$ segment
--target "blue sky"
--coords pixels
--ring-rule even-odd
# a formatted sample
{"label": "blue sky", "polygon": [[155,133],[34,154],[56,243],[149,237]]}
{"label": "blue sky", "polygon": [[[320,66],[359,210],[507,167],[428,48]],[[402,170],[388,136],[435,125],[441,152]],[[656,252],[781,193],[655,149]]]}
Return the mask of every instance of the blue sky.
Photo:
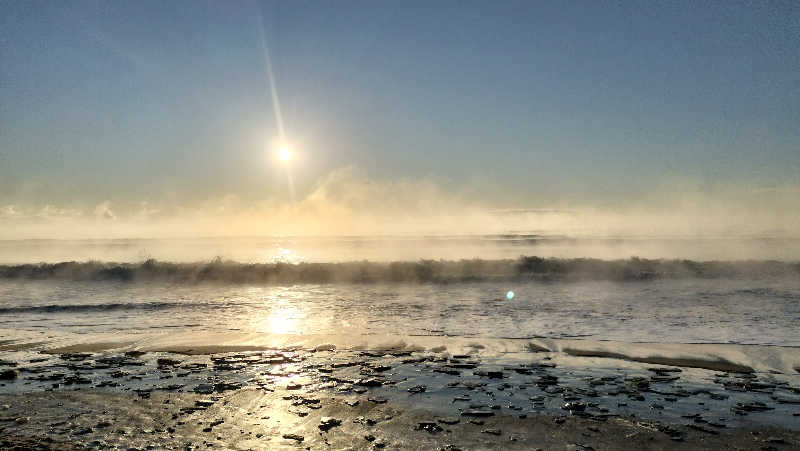
{"label": "blue sky", "polygon": [[201,2],[115,1],[25,2],[0,0],[0,205],[52,205],[81,208],[103,202],[184,205],[229,195],[251,202],[287,197],[286,176],[265,149],[277,133],[261,44],[261,26],[269,46],[287,134],[297,153],[292,169],[299,197],[306,196],[327,175],[341,167],[356,166],[375,181],[423,179],[442,189],[504,208],[569,204],[619,205],[680,182],[702,192],[729,186],[757,190],[800,186],[800,5],[796,2],[665,2],[659,6],[642,2]]}

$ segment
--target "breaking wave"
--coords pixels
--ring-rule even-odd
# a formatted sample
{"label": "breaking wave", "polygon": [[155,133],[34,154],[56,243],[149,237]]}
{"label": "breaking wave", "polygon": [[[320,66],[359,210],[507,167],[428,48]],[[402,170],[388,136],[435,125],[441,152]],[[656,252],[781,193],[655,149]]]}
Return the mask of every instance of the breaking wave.
{"label": "breaking wave", "polygon": [[566,259],[523,256],[517,259],[487,260],[423,260],[412,262],[399,262],[287,263],[242,263],[218,259],[201,263],[178,263],[149,260],[140,263],[74,262],[9,265],[0,265],[0,279],[62,279],[88,281],[164,281],[180,283],[198,283],[203,282],[261,284],[346,283],[453,283],[462,282],[599,280],[632,281],[685,278],[774,277],[800,277],[800,262],[762,261],[699,261],[631,258],[624,260],[606,260],[582,258]]}

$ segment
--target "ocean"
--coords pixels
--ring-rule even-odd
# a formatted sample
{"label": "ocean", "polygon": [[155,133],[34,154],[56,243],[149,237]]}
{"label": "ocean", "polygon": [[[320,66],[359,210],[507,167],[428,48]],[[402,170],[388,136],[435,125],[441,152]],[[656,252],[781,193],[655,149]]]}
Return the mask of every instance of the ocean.
{"label": "ocean", "polygon": [[[320,402],[318,397],[367,396],[369,404],[431,415],[499,415],[507,428],[528,416],[558,418],[565,412],[603,419],[610,416],[688,426],[687,434],[715,434],[715,429],[777,427],[798,431],[796,406],[800,404],[800,247],[798,241],[784,238],[543,237],[531,234],[458,237],[237,238],[191,240],[8,241],[0,243],[0,364],[13,368],[15,382],[0,383],[0,394],[15,409],[20,398],[42,403],[44,410],[51,396],[68,403],[75,395],[78,410],[84,396],[105,396],[100,404],[124,402],[120,419],[138,409],[138,397],[185,402],[199,395],[219,394],[196,402],[210,404],[226,395],[245,411],[253,405],[278,406],[281,402]],[[276,424],[295,418],[284,415],[279,407],[264,410],[263,418],[275,417]],[[109,439],[101,428],[86,437]],[[665,427],[672,440],[685,436]],[[314,400],[297,400],[297,389]]]}
{"label": "ocean", "polygon": [[579,238],[510,234],[483,236],[195,239],[173,240],[7,241],[0,243],[0,335],[4,341],[47,343],[51,346],[123,340],[136,343],[169,342],[170,337],[245,337],[248,341],[292,337],[314,343],[337,339],[364,343],[455,338],[477,340],[578,339],[586,343],[609,341],[626,343],[762,345],[800,347],[800,251],[798,240],[771,238]]}

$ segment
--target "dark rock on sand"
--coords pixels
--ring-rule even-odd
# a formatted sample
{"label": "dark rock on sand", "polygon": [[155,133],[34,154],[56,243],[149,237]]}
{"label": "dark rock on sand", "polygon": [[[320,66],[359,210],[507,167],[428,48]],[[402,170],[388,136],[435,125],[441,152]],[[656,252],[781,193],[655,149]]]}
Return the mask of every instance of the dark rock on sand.
{"label": "dark rock on sand", "polygon": [[460,423],[460,419],[456,417],[445,417],[447,418],[442,418],[438,419],[438,422],[443,424],[452,425]]}
{"label": "dark rock on sand", "polygon": [[541,388],[542,387],[553,386],[558,384],[558,377],[550,375],[543,375],[536,380],[535,384]]}
{"label": "dark rock on sand", "polygon": [[586,404],[578,402],[566,402],[562,407],[562,409],[572,412],[581,412],[585,410],[586,408]]}
{"label": "dark rock on sand", "polygon": [[66,376],[63,380],[65,385],[80,384],[91,384],[92,381],[88,378],[77,375],[71,375],[70,376]]}
{"label": "dark rock on sand", "polygon": [[730,409],[735,413],[756,412],[760,412],[769,410],[773,410],[773,407],[768,406],[762,402],[758,401],[754,401],[746,403],[739,402],[734,406]]}
{"label": "dark rock on sand", "polygon": [[632,378],[630,381],[630,389],[637,391],[648,391],[650,387],[650,382],[642,378]]}
{"label": "dark rock on sand", "polygon": [[92,356],[92,354],[86,353],[63,353],[65,354],[60,354],[60,358],[63,360],[72,361],[82,361]]}
{"label": "dark rock on sand", "polygon": [[303,442],[304,440],[304,436],[296,434],[283,434],[282,436],[284,439],[297,441],[298,442]]}
{"label": "dark rock on sand", "polygon": [[242,388],[242,384],[236,383],[221,382],[219,383],[214,384],[214,391],[219,392],[223,392],[231,390],[237,390],[241,388]]}
{"label": "dark rock on sand", "polygon": [[415,430],[424,430],[430,433],[435,433],[440,432],[444,429],[435,422],[431,421],[420,421],[415,428]]}
{"label": "dark rock on sand", "polygon": [[326,432],[332,428],[341,425],[341,420],[331,417],[322,417],[320,421],[318,428],[324,432]]}
{"label": "dark rock on sand", "polygon": [[372,378],[358,380],[354,383],[358,385],[365,387],[376,387],[381,386],[384,384],[382,382],[376,379]]}
{"label": "dark rock on sand", "polygon": [[157,361],[157,365],[161,367],[166,366],[174,366],[178,365],[183,362],[179,360],[172,359],[166,358],[158,358]]}
{"label": "dark rock on sand", "polygon": [[210,394],[214,392],[214,386],[210,384],[200,384],[193,390],[195,393],[204,394]]}
{"label": "dark rock on sand", "polygon": [[656,367],[652,367],[647,369],[649,370],[649,371],[657,373],[680,373],[683,371],[679,368],[673,367],[666,367],[662,368]]}
{"label": "dark rock on sand", "polygon": [[17,379],[18,375],[17,371],[13,369],[8,369],[1,372],[0,373],[0,380],[13,380]]}
{"label": "dark rock on sand", "polygon": [[588,445],[578,444],[568,444],[566,448],[567,451],[594,451],[594,448]]}
{"label": "dark rock on sand", "polygon": [[532,368],[527,367],[520,365],[521,366],[507,367],[505,368],[509,370],[513,371],[519,374],[529,375],[532,374],[533,370]]}
{"label": "dark rock on sand", "polygon": [[494,412],[486,410],[466,410],[468,411],[464,411],[460,414],[463,416],[482,417],[494,416]]}
{"label": "dark rock on sand", "polygon": [[702,432],[714,435],[718,435],[720,433],[712,429],[705,428],[701,426],[694,424],[687,424],[687,427]]}
{"label": "dark rock on sand", "polygon": [[215,403],[215,401],[210,399],[201,399],[195,401],[195,406],[200,408],[205,409],[211,406]]}
{"label": "dark rock on sand", "polygon": [[486,371],[482,370],[478,370],[473,372],[474,375],[491,378],[496,379],[502,379],[504,376],[504,372],[500,370],[490,370]]}

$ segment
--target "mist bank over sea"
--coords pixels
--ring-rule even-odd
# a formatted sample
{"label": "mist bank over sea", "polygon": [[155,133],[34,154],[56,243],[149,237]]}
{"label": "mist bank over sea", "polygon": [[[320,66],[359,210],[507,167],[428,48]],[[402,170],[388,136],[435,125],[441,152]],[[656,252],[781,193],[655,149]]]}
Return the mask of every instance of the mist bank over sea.
{"label": "mist bank over sea", "polygon": [[579,258],[617,260],[638,257],[646,259],[683,259],[701,261],[772,260],[786,262],[800,261],[800,237],[762,234],[754,235],[609,235],[587,234],[562,235],[532,232],[509,232],[501,234],[445,235],[385,235],[304,237],[300,236],[226,237],[151,239],[136,238],[114,239],[46,239],[0,240],[0,264],[9,265],[35,263],[79,262],[94,261],[124,263],[138,263],[153,259],[165,262],[186,263],[207,262],[217,259],[248,263],[335,263],[359,261],[384,262],[398,261],[479,259],[486,260],[516,259],[522,255],[567,259]]}

